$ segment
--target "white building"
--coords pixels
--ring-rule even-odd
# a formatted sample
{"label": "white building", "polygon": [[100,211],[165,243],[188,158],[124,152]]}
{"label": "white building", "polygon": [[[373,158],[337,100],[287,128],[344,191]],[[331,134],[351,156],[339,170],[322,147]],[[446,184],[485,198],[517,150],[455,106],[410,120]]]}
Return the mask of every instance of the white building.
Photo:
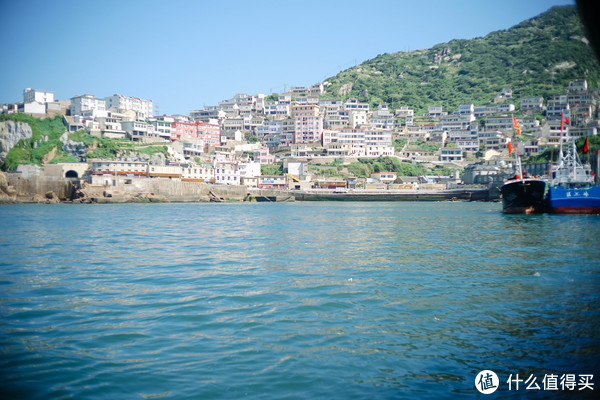
{"label": "white building", "polygon": [[237,163],[233,162],[221,162],[219,163],[215,163],[214,176],[216,184],[237,185],[241,184],[240,183],[240,172]]}
{"label": "white building", "polygon": [[93,95],[85,94],[87,95],[82,95],[71,98],[71,116],[82,115],[86,111],[92,111],[92,115],[95,117],[105,117],[107,116],[105,100],[97,98]]}
{"label": "white building", "polygon": [[18,112],[19,112],[27,114],[45,114],[46,112],[46,104],[38,102],[39,101],[31,101],[33,102],[19,103],[18,108]]}
{"label": "white building", "polygon": [[245,163],[238,163],[239,176],[242,178],[252,178],[257,177],[261,175],[261,164],[258,162],[249,162]]}
{"label": "white building", "polygon": [[290,103],[282,103],[270,101],[266,101],[264,107],[264,115],[274,117],[281,116],[285,117],[290,115]]}
{"label": "white building", "polygon": [[100,129],[105,137],[114,138],[126,138],[126,131],[122,129],[121,120],[122,122],[122,115],[117,113],[108,113],[109,115],[105,117],[98,117],[97,120]]}
{"label": "white building", "polygon": [[154,131],[157,135],[166,140],[170,140],[172,133],[172,126],[171,124],[175,122],[175,118],[165,115],[161,116],[157,116],[148,120],[149,124],[153,125]]}
{"label": "white building", "polygon": [[106,108],[116,108],[124,110],[130,110],[135,111],[138,118],[142,119],[146,119],[152,117],[153,113],[153,104],[152,100],[146,100],[135,97],[126,97],[122,95],[118,94],[113,95],[105,98]]}
{"label": "white building", "polygon": [[344,104],[344,109],[347,110],[364,110],[368,112],[369,110],[369,104],[367,103],[360,102],[355,98],[349,98]]}
{"label": "white building", "polygon": [[394,148],[393,146],[375,145],[366,145],[365,148],[365,156],[368,157],[372,157],[393,156],[395,152]]}
{"label": "white building", "polygon": [[455,147],[445,147],[440,149],[440,158],[439,156],[440,161],[445,162],[462,162],[463,158],[463,151],[461,148]]}
{"label": "white building", "polygon": [[54,92],[50,91],[37,90],[29,88],[26,88],[23,92],[23,99],[24,103],[29,103],[36,102],[44,104],[47,103],[54,102]]}
{"label": "white building", "polygon": [[364,130],[364,142],[366,146],[392,146],[392,131],[389,130],[375,129]]}
{"label": "white building", "polygon": [[[358,128],[363,125],[367,124],[368,121],[367,116],[367,111],[365,110],[357,109],[359,110],[346,111],[349,115],[349,126],[353,128]],[[393,119],[392,122],[393,124]]]}
{"label": "white building", "polygon": [[211,163],[203,163],[199,165],[191,164],[182,167],[182,171],[181,180],[186,181],[207,182],[214,183],[214,169]]}
{"label": "white building", "polygon": [[149,133],[154,131],[149,129],[149,125],[145,122],[139,121],[122,121],[121,124],[123,130],[127,132],[128,136],[133,140],[138,140],[141,138],[149,135]]}

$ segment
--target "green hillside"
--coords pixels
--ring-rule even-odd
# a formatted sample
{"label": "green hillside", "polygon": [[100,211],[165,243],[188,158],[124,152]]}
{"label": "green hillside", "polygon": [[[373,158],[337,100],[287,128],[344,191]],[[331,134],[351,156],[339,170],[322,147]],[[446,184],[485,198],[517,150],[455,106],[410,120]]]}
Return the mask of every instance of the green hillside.
{"label": "green hillside", "polygon": [[461,104],[488,104],[504,88],[512,89],[514,98],[518,99],[523,96],[546,96],[561,93],[570,81],[578,79],[587,79],[590,88],[597,88],[600,81],[600,66],[584,34],[584,29],[574,5],[553,8],[535,18],[523,22],[507,30],[493,32],[482,38],[467,40],[455,40],[437,45],[429,49],[380,55],[328,79],[331,84],[326,90],[325,98],[344,98],[355,97],[374,106],[382,102],[386,103],[393,109],[403,106],[414,108],[416,113],[426,112],[429,105],[442,105],[445,111],[451,111]]}

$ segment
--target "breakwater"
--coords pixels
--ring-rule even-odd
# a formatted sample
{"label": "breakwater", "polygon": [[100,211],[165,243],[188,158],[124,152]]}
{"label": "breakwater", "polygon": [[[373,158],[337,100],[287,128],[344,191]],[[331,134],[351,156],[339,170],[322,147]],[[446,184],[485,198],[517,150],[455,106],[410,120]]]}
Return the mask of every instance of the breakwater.
{"label": "breakwater", "polygon": [[316,190],[304,191],[294,190],[290,191],[278,190],[266,190],[252,191],[251,196],[257,201],[271,202],[290,201],[490,201],[495,200],[488,189],[476,189],[428,190],[376,191],[366,191],[360,190],[339,192],[331,190]]}
{"label": "breakwater", "polygon": [[82,189],[78,192],[83,202],[95,202],[110,203],[147,201],[152,202],[210,202],[233,201],[242,201],[247,198],[247,187],[240,185],[217,185],[200,182],[185,182],[163,178],[156,178],[130,179],[121,177],[116,180],[114,185],[97,185],[83,184]]}

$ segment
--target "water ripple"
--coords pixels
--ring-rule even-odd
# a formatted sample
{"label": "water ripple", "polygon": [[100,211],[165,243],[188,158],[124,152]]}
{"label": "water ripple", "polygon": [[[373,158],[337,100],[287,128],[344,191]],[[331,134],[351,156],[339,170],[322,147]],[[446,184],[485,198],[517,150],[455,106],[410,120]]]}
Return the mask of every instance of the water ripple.
{"label": "water ripple", "polygon": [[472,380],[481,369],[492,369],[506,380],[510,373],[598,373],[600,294],[599,217],[505,216],[497,204],[457,203],[288,203],[284,204],[228,204],[28,205],[0,206],[0,220],[12,230],[0,230],[0,370],[3,398],[266,398],[435,398],[475,393]]}

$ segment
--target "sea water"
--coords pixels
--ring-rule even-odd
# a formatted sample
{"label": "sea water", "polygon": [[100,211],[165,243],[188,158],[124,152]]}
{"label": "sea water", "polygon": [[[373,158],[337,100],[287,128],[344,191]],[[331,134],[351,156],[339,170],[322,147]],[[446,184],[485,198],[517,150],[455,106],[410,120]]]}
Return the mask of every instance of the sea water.
{"label": "sea water", "polygon": [[[593,397],[600,389],[600,216],[503,215],[499,203],[338,202],[298,203],[59,205],[0,205],[0,397],[8,399],[148,399],[258,399],[443,398],[481,396],[475,380],[481,370],[492,370],[498,377],[496,397],[530,396],[557,398],[571,395]],[[546,385],[556,375],[557,391]]]}

